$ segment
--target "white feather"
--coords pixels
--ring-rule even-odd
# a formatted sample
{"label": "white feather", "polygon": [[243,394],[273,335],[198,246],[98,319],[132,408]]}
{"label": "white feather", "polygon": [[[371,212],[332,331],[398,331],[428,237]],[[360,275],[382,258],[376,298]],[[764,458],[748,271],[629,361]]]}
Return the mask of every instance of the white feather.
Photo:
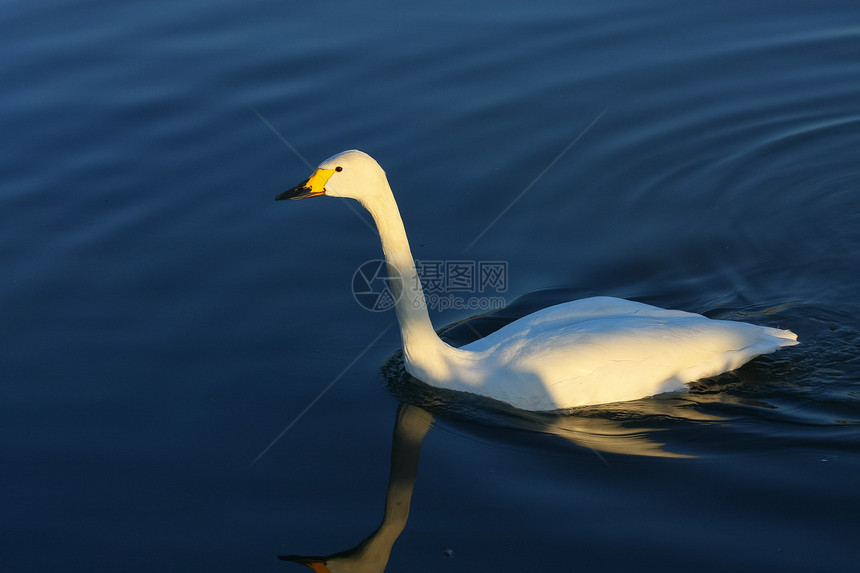
{"label": "white feather", "polygon": [[552,306],[518,320],[484,338],[457,349],[441,341],[432,327],[402,221],[384,171],[369,155],[353,150],[334,156],[319,165],[326,172],[325,195],[355,198],[370,212],[376,222],[390,274],[395,280],[396,308],[404,346],[405,365],[410,374],[431,385],[486,396],[526,410],[545,411],[636,399],[685,388],[686,383],[737,368],[755,357],[799,342],[793,332],[739,322],[709,319],[704,316],[611,297],[594,297]]}

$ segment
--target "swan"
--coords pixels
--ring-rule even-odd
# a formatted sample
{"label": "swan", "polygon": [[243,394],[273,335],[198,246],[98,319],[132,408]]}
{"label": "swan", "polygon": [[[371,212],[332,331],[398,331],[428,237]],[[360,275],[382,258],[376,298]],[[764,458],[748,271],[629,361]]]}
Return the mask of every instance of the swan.
{"label": "swan", "polygon": [[370,156],[358,150],[348,150],[323,161],[306,181],[277,195],[275,200],[292,200],[322,196],[344,197],[357,200],[371,215],[377,227],[388,268],[403,345],[405,368],[412,376],[432,386],[481,395],[528,411],[552,411],[637,399],[685,389],[687,383],[735,369],[754,358],[799,343],[794,332],[735,321],[715,320],[694,313],[660,308],[638,302],[606,296],[597,296],[551,306],[519,319],[480,339],[456,349],[442,341],[434,330],[398,207],[383,168]]}

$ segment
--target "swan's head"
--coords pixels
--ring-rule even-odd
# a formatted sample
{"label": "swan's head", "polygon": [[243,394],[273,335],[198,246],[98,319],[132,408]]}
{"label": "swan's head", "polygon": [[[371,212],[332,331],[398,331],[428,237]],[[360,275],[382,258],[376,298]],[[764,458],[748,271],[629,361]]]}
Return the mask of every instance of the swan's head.
{"label": "swan's head", "polygon": [[372,201],[378,193],[390,192],[384,172],[377,162],[366,153],[356,150],[350,150],[338,154],[322,162],[310,177],[295,187],[278,195],[275,200],[292,200],[325,195],[329,196],[353,198],[365,204]]}

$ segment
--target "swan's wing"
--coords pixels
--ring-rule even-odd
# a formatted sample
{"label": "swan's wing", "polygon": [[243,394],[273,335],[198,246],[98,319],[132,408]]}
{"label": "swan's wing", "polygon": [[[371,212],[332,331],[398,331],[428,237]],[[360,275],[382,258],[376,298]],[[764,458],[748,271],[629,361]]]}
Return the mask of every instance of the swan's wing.
{"label": "swan's wing", "polygon": [[537,333],[551,332],[577,324],[597,319],[619,317],[652,317],[665,319],[678,317],[701,316],[696,314],[675,310],[668,310],[638,302],[611,297],[591,297],[550,306],[514,321],[486,337],[463,347],[475,351],[489,349],[499,342],[521,337],[535,337]]}
{"label": "swan's wing", "polygon": [[518,402],[519,407],[549,410],[635,399],[684,388],[685,383],[736,368],[757,356],[797,342],[792,332],[731,321],[711,320],[697,314],[666,310],[629,301],[601,297],[551,307],[517,321],[464,348],[485,353],[496,364],[499,375],[494,384],[507,400]]}

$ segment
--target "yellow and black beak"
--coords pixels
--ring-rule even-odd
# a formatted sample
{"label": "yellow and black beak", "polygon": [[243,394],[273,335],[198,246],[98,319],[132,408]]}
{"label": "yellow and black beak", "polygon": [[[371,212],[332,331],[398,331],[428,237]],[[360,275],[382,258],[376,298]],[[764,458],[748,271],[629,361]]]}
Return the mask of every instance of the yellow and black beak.
{"label": "yellow and black beak", "polygon": [[335,170],[318,168],[309,178],[300,184],[293,188],[283,192],[276,196],[276,200],[293,200],[306,198],[320,196],[325,194],[325,185]]}

